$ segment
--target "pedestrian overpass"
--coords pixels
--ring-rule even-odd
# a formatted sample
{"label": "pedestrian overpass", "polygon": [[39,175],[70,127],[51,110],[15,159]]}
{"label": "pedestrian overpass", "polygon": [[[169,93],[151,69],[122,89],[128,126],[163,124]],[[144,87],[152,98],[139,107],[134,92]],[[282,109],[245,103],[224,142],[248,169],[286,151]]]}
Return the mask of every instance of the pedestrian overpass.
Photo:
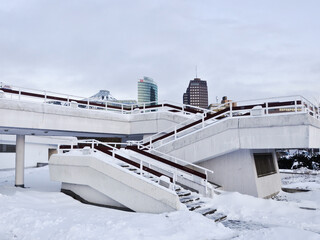
{"label": "pedestrian overpass", "polygon": [[[270,197],[281,190],[280,178],[274,149],[289,148],[320,148],[320,135],[319,108],[300,96],[281,97],[221,104],[212,110],[202,109],[186,105],[173,104],[166,102],[159,104],[154,103],[129,105],[109,102],[92,102],[84,98],[1,85],[0,94],[0,134],[17,134],[16,175],[16,186],[23,186],[23,148],[25,135],[52,135],[97,137],[102,136],[126,136],[128,141],[123,143],[120,149],[111,144],[92,141],[91,143],[80,142],[61,147],[59,153],[50,160],[51,179],[63,182],[63,190],[71,192],[90,202],[104,202],[108,205],[138,211],[150,212],[153,206],[157,205],[156,212],[167,211],[181,208],[179,202],[189,202],[188,209],[198,208],[205,211],[195,203],[199,197],[189,198],[183,196],[177,199],[177,189],[183,188],[204,196],[212,196],[216,189],[235,191],[259,197]],[[115,184],[120,189],[130,189],[131,194],[139,199],[149,199],[145,209],[141,209],[141,205],[127,199],[121,194],[113,194]],[[141,176],[153,178],[159,188],[150,183],[150,179],[141,178]],[[98,171],[100,176],[93,179],[90,173]],[[80,166],[83,171],[79,176],[75,174]],[[104,180],[109,182],[109,188],[103,185]],[[213,209],[208,208],[204,213],[209,214]],[[168,196],[167,200],[161,199],[162,194]],[[121,169],[114,165],[114,160]],[[136,172],[133,177],[130,171]],[[152,196],[156,192],[157,197]]]}

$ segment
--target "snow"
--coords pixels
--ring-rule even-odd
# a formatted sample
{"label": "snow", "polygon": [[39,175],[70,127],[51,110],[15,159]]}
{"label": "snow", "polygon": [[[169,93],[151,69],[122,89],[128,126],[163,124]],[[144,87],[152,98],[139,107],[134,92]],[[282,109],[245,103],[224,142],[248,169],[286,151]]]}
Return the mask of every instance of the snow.
{"label": "snow", "polygon": [[[26,189],[14,188],[14,171],[0,171],[0,240],[15,239],[122,239],[172,239],[176,240],[183,239],[247,239],[283,239],[288,236],[291,240],[301,239],[305,240],[314,239],[320,239],[320,175],[304,175],[282,174],[284,187],[297,187],[312,190],[308,192],[291,193],[281,192],[276,199],[260,199],[234,192],[223,192],[212,199],[212,204],[221,212],[227,215],[227,220],[222,223],[216,223],[196,213],[186,211],[158,214],[151,214],[127,212],[83,204],[60,192],[60,183],[50,182],[48,167],[26,169],[25,180]],[[316,210],[308,210],[304,208],[311,208]]]}

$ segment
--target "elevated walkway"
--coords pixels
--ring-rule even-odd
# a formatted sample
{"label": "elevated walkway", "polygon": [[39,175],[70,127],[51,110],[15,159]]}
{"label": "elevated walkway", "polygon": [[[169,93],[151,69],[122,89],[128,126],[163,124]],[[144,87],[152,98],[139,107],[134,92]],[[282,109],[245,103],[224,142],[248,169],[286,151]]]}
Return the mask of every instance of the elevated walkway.
{"label": "elevated walkway", "polygon": [[[271,197],[281,190],[280,178],[276,162],[275,149],[284,148],[320,148],[320,134],[319,109],[303,98],[292,97],[283,99],[264,99],[255,104],[241,105],[233,106],[231,103],[215,112],[209,112],[193,122],[187,121],[137,142],[131,142],[137,145],[137,149],[148,149],[148,153],[160,152],[181,159],[191,164],[196,164],[215,171],[214,175],[210,176],[209,180],[222,186],[224,190],[237,191],[259,197]],[[265,167],[256,161],[263,156],[268,163]]]}

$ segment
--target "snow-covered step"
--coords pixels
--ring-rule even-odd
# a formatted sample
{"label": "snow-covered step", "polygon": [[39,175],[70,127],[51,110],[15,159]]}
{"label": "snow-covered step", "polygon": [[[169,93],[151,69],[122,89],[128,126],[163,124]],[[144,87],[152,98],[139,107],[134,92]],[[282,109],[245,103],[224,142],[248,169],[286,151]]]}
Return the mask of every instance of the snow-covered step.
{"label": "snow-covered step", "polygon": [[200,200],[200,199],[199,197],[191,196],[187,196],[185,197],[181,197],[180,200],[181,203],[186,204],[192,202],[194,202]]}
{"label": "snow-covered step", "polygon": [[[215,221],[221,221],[226,219],[225,215],[221,213],[218,213],[216,209],[212,207],[208,207],[206,203],[207,199],[203,200],[204,199],[202,195],[192,191],[185,189],[179,185],[175,185],[174,189],[179,198],[179,201],[187,207],[189,211],[193,211],[198,213]],[[154,176],[153,174],[147,173],[143,171],[141,175],[141,169],[126,163],[119,163],[119,167],[120,166],[132,172],[142,176],[149,180],[150,180],[158,184],[159,184],[160,180],[158,176]]]}
{"label": "snow-covered step", "polygon": [[215,212],[215,213],[207,215],[206,216],[206,217],[215,221],[216,222],[220,222],[224,220],[226,220],[227,216],[225,214],[217,212]]}
{"label": "snow-covered step", "polygon": [[178,191],[177,194],[181,199],[181,197],[190,196],[192,192],[188,190],[184,190],[186,191]]}
{"label": "snow-covered step", "polygon": [[210,215],[215,213],[217,210],[218,209],[212,208],[202,208],[196,211],[197,212],[203,215],[204,216]]}

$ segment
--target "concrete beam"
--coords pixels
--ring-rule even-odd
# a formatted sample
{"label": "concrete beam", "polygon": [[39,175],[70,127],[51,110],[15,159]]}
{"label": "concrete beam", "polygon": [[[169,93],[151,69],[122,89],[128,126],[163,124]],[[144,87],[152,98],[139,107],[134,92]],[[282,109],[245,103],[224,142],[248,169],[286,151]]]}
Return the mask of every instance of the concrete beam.
{"label": "concrete beam", "polygon": [[16,135],[16,157],[15,176],[15,186],[18,187],[24,187],[24,176],[25,150],[25,135]]}

